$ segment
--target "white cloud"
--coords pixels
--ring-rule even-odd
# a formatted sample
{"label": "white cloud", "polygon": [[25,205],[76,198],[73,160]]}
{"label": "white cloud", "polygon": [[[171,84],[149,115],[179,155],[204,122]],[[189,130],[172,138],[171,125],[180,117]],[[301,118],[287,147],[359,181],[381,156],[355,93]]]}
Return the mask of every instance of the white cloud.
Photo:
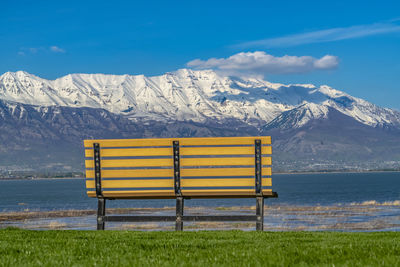
{"label": "white cloud", "polygon": [[64,53],[67,52],[63,49],[57,46],[51,46],[50,49],[52,52],[59,53]]}
{"label": "white cloud", "polygon": [[360,38],[363,37],[396,32],[400,32],[400,25],[395,23],[399,19],[394,19],[387,23],[378,23],[363,25],[349,26],[351,27],[334,28],[323,30],[309,32],[290,35],[275,38],[271,38],[241,43],[233,46],[236,48],[243,48],[258,47],[262,48],[283,47],[295,46],[299,45],[315,43],[320,43],[336,41],[348,39]]}
{"label": "white cloud", "polygon": [[321,70],[328,69],[332,69],[337,67],[338,65],[338,58],[335,56],[330,55],[326,55],[321,58],[315,61],[314,64],[315,69],[319,69]]}
{"label": "white cloud", "polygon": [[41,48],[31,47],[21,47],[17,53],[19,56],[23,56],[31,54],[36,54],[40,51],[44,49],[40,47]]}
{"label": "white cloud", "polygon": [[64,53],[67,51],[57,46],[44,47],[42,46],[40,47],[21,47],[19,51],[16,53],[20,56],[23,56],[31,54],[40,54],[44,52],[63,53]]}
{"label": "white cloud", "polygon": [[196,59],[187,63],[188,68],[189,67],[200,69],[214,69],[226,75],[247,76],[263,76],[267,74],[280,74],[305,73],[317,70],[327,70],[336,68],[338,65],[338,59],[336,56],[326,55],[318,59],[310,56],[290,56],[286,55],[281,57],[276,57],[268,54],[263,51],[257,51],[255,52],[242,52],[231,56],[227,58],[212,58],[205,60]]}

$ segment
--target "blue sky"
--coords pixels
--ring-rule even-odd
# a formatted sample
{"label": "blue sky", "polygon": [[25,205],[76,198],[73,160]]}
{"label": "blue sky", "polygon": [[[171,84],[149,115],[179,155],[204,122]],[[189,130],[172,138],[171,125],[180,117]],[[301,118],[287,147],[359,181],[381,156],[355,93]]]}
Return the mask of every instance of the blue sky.
{"label": "blue sky", "polygon": [[238,74],[261,76],[272,82],[326,84],[379,105],[400,110],[400,1],[394,1],[224,1],[94,1],[4,1],[0,18],[0,72],[23,70],[48,79],[54,79],[69,73],[97,73],[157,75],[189,66],[195,68],[213,68],[231,75]]}

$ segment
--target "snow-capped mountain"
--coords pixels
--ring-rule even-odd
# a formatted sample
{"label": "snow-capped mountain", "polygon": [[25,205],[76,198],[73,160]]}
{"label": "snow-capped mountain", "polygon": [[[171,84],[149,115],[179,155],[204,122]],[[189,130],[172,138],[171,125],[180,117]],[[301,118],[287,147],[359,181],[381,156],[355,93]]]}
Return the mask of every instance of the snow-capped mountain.
{"label": "snow-capped mountain", "polygon": [[315,117],[324,117],[329,107],[349,116],[366,125],[375,126],[391,125],[396,127],[400,125],[400,113],[389,109],[379,107],[361,99],[356,98],[327,86],[318,87],[306,84],[294,85],[283,85],[252,78],[244,79],[229,77],[222,77],[210,70],[197,71],[182,69],[177,71],[159,76],[147,77],[139,75],[72,74],[53,80],[47,80],[22,71],[14,72],[8,72],[0,76],[0,99],[26,104],[42,106],[58,106],[102,108],[114,113],[123,115],[133,120],[144,119],[163,121],[188,121],[203,122],[207,120],[220,120],[228,118],[233,118],[241,120],[254,126],[262,126],[271,122],[284,112],[307,106],[307,112],[299,123],[292,126],[300,127]]}
{"label": "snow-capped mountain", "polygon": [[0,78],[0,172],[24,166],[29,170],[57,168],[63,170],[83,170],[82,139],[95,138],[189,137],[198,136],[222,136],[271,135],[273,140],[274,170],[299,170],[400,168],[400,112],[380,107],[327,86],[316,86],[308,84],[283,85],[253,78],[223,77],[212,71],[197,71],[182,69],[161,76],[147,77],[139,75],[72,74],[53,80],[47,80],[22,71],[4,73]]}

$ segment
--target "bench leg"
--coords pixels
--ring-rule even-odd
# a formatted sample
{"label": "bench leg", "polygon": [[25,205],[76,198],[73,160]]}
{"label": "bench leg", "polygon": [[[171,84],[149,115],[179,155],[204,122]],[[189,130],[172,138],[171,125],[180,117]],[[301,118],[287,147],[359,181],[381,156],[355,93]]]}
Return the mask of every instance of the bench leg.
{"label": "bench leg", "polygon": [[264,197],[257,197],[256,202],[256,218],[257,216],[256,225],[256,230],[259,231],[263,231],[264,213]]}
{"label": "bench leg", "polygon": [[177,197],[176,200],[176,221],[175,230],[178,231],[182,231],[183,229],[183,217],[184,205],[184,201],[183,197]]}
{"label": "bench leg", "polygon": [[102,198],[98,198],[98,202],[97,219],[97,230],[104,230],[105,226],[105,223],[103,219],[103,216],[105,216],[105,210],[106,200]]}

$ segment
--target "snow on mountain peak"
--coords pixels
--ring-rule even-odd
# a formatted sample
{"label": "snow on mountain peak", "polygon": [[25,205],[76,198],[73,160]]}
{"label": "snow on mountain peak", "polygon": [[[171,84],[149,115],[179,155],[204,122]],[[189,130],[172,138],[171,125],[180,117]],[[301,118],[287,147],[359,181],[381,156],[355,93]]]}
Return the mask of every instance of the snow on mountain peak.
{"label": "snow on mountain peak", "polygon": [[319,87],[309,84],[300,84],[286,85],[269,82],[254,78],[223,77],[211,70],[201,70],[181,69],[158,76],[148,77],[142,75],[75,74],[70,74],[54,80],[43,79],[23,71],[14,72],[8,72],[0,76],[0,99],[29,104],[44,106],[63,106],[103,108],[114,113],[122,114],[131,119],[145,118],[164,121],[173,120],[184,120],[203,121],[209,119],[221,120],[227,118],[236,118],[254,125],[262,125],[270,122],[284,112],[300,108],[304,113],[297,125],[304,125],[308,120],[325,117],[329,106],[365,124],[373,126],[384,124],[393,124],[400,125],[400,116],[398,112],[381,108],[361,99],[356,98],[325,85]]}
{"label": "snow on mountain peak", "polygon": [[265,126],[264,129],[268,130],[269,129],[279,128],[281,130],[288,130],[298,128],[300,128],[308,123],[309,121],[314,120],[327,119],[329,115],[329,106],[312,103],[305,103],[290,110],[283,112]]}

